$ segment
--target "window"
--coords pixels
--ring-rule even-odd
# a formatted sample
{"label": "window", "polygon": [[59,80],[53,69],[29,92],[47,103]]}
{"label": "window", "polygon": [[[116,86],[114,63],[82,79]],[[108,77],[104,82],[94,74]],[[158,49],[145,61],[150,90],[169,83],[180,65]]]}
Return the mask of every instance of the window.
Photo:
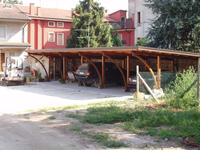
{"label": "window", "polygon": [[57,27],[64,27],[64,22],[57,22]]}
{"label": "window", "polygon": [[137,18],[138,24],[141,24],[141,12],[138,12],[137,14]]}
{"label": "window", "polygon": [[124,29],[125,27],[125,20],[126,22],[125,17],[122,17],[121,20],[121,28]]}
{"label": "window", "polygon": [[55,27],[55,22],[51,21],[48,22],[48,27]]}
{"label": "window", "polygon": [[6,26],[4,25],[0,25],[0,40],[6,40]]}
{"label": "window", "polygon": [[58,33],[57,36],[57,45],[64,45],[64,33]]}
{"label": "window", "polygon": [[53,32],[49,32],[48,35],[48,42],[55,42],[55,34]]}

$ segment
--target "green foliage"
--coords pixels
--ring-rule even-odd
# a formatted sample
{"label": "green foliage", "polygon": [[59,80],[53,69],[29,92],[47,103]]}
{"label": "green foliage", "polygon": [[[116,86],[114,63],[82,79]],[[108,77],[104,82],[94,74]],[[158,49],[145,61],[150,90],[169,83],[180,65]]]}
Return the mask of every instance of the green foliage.
{"label": "green foliage", "polygon": [[150,42],[148,38],[144,37],[146,38],[142,38],[137,41],[136,46],[148,46]]}
{"label": "green foliage", "polygon": [[107,23],[103,22],[104,14],[105,11],[103,7],[101,7],[99,3],[94,1],[95,0],[84,0],[79,2],[81,3],[75,8],[73,18],[73,28],[72,30],[70,39],[68,41],[68,47],[74,48],[76,47],[80,48],[85,47],[111,47],[112,45],[112,35],[111,26]]}
{"label": "green foliage", "polygon": [[123,123],[123,128],[131,132],[133,132],[139,134],[147,134],[153,136],[158,136],[162,138],[180,137],[184,137],[189,136],[195,134],[200,134],[199,123],[200,125],[200,113],[198,109],[177,111],[172,110],[169,108],[147,109],[148,108],[138,107],[133,109],[121,107],[113,106],[110,106],[106,107],[94,107],[87,110],[89,111],[85,114],[84,119],[87,123],[98,124],[102,123],[111,124],[120,122]]}
{"label": "green foliage", "polygon": [[22,1],[16,0],[5,0],[2,2],[6,3],[11,4],[23,4]]}
{"label": "green foliage", "polygon": [[126,147],[128,146],[124,143],[120,141],[114,139],[109,136],[108,134],[104,133],[94,133],[96,134],[87,133],[89,137],[90,137],[96,141],[97,142],[109,148],[115,148]]}
{"label": "green foliage", "polygon": [[[111,107],[93,107],[89,108],[87,113],[86,114],[83,119],[84,121],[84,122],[96,124],[101,123],[114,123],[124,121],[129,121],[127,120],[131,119],[131,115],[129,111],[125,111],[124,109],[118,109],[120,108],[113,106],[109,106]],[[102,109],[101,110],[101,111],[98,110]]]}
{"label": "green foliage", "polygon": [[113,46],[117,47],[122,46],[123,46],[123,44],[120,38],[119,39],[119,35],[117,33],[113,33],[112,36],[112,40]]}
{"label": "green foliage", "polygon": [[197,107],[199,104],[197,98],[197,85],[194,81],[198,80],[197,79],[197,74],[194,69],[192,67],[187,70],[186,70],[182,73],[177,74],[175,81],[172,82],[169,86],[167,90],[166,89],[167,94],[166,98],[169,100],[169,104],[173,107],[178,108],[188,108]]}
{"label": "green foliage", "polygon": [[154,14],[157,15],[156,19],[154,20],[149,33],[148,36],[150,38],[151,42],[151,46],[155,47],[166,48],[189,51],[199,51],[199,42],[200,44],[199,38],[194,38],[200,36],[199,27],[199,23],[200,11],[199,6],[200,8],[200,1],[196,0],[146,0],[147,4],[147,7],[151,8]]}

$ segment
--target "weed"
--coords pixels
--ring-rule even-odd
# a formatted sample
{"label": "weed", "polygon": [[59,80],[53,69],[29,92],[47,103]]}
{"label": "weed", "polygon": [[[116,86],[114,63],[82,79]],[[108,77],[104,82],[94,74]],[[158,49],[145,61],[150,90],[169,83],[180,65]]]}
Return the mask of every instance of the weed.
{"label": "weed", "polygon": [[115,148],[126,147],[128,146],[124,143],[120,141],[116,140],[111,137],[106,133],[87,133],[88,137],[89,137],[96,141],[96,142],[101,144],[109,148]]}

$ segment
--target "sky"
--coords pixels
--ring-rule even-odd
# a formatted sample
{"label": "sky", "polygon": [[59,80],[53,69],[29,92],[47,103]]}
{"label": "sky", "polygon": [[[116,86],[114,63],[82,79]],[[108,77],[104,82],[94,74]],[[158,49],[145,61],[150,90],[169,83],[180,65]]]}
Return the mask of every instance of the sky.
{"label": "sky", "polygon": [[[24,5],[29,5],[29,3],[34,3],[38,6],[42,7],[55,8],[67,9],[71,10],[73,8],[78,4],[79,0],[22,0]],[[107,9],[109,13],[119,10],[127,10],[128,8],[128,0],[98,0],[96,1],[100,2],[103,7],[105,7],[106,11]]]}

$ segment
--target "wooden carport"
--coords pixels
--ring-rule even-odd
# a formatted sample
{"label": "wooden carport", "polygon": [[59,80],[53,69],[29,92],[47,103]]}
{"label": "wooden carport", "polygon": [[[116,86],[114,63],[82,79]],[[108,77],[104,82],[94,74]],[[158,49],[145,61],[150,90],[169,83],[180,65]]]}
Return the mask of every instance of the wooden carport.
{"label": "wooden carport", "polygon": [[[185,59],[190,67],[192,64],[196,69],[198,64],[200,65],[200,53],[195,53],[179,51],[162,49],[158,49],[145,47],[115,47],[111,48],[76,48],[70,49],[72,48],[60,49],[53,49],[31,50],[27,51],[30,56],[34,57],[34,55],[46,56],[51,60],[55,57],[62,59],[63,64],[63,68],[62,75],[63,79],[67,79],[66,63],[69,58],[80,59],[81,64],[86,61],[92,64],[95,68],[98,74],[100,80],[101,87],[105,87],[105,61],[109,61],[116,65],[120,72],[123,78],[124,84],[125,89],[127,89],[131,69],[130,64],[130,60],[134,58],[140,61],[140,63],[144,65],[148,70],[151,74],[154,80],[155,87],[159,89],[161,86],[161,76],[162,62],[161,64],[162,59],[166,59],[166,60],[170,59],[170,62],[173,62],[173,70],[176,70],[176,65],[179,59],[184,59],[185,64]],[[93,59],[100,59],[102,66],[101,70],[98,70],[94,63]],[[115,59],[124,61],[126,73],[118,63],[116,63]],[[152,65],[151,62],[146,60],[151,57],[156,60],[156,65]],[[184,64],[183,66],[182,69],[186,69]],[[49,75],[47,72],[47,78]],[[45,67],[44,68],[46,71]]]}

